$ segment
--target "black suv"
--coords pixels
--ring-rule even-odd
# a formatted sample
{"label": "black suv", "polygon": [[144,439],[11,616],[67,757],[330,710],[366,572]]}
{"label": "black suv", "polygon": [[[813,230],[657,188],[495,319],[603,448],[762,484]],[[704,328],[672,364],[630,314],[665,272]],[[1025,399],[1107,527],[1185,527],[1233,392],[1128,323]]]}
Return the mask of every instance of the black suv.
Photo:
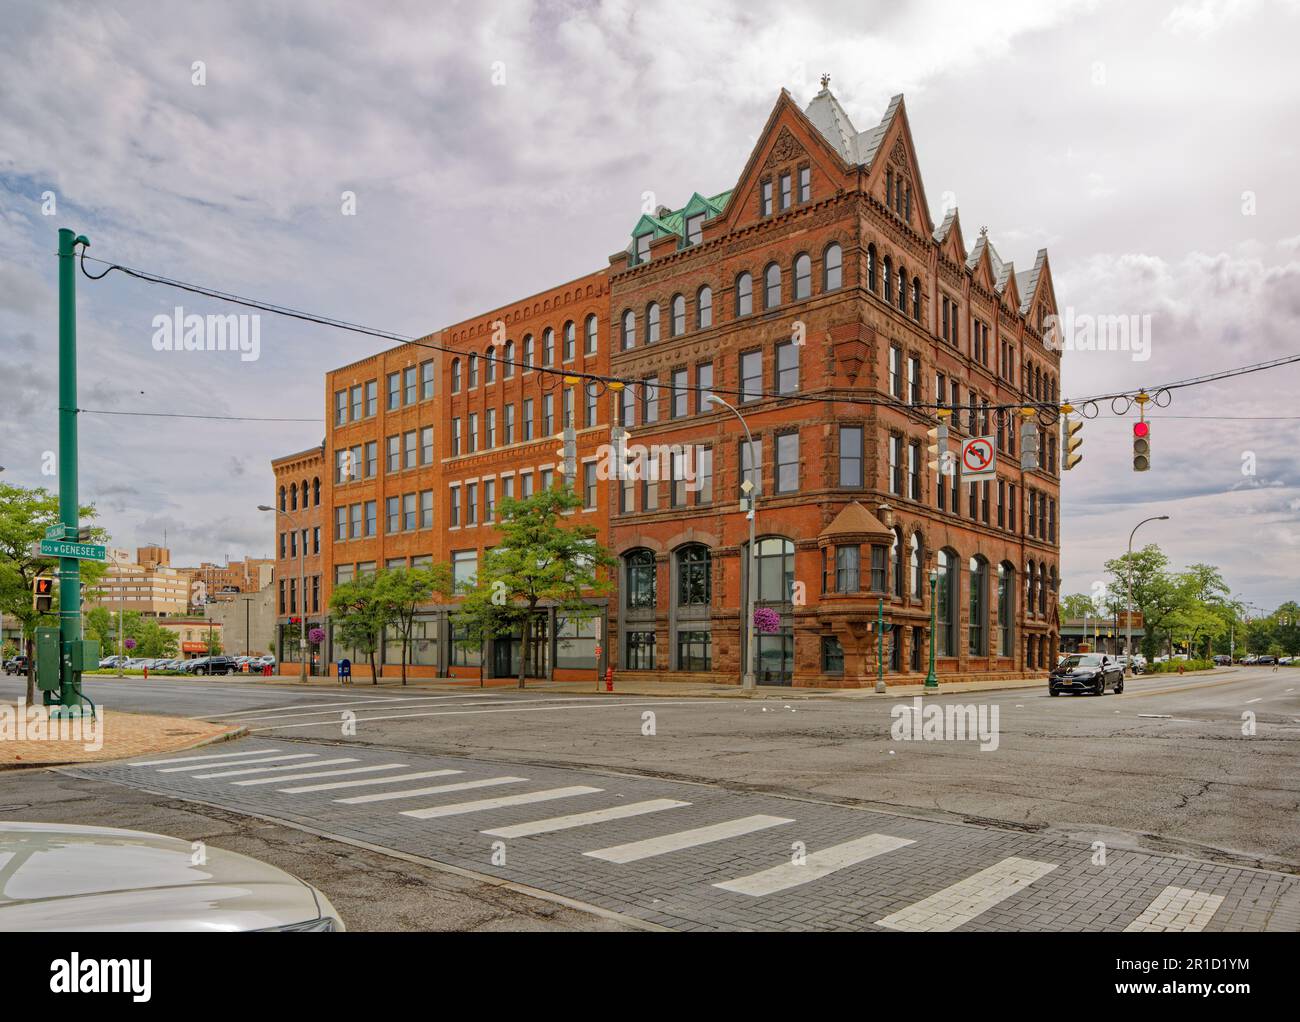
{"label": "black suv", "polygon": [[6,675],[17,674],[26,675],[28,668],[28,657],[21,654],[4,661],[3,666],[3,670]]}
{"label": "black suv", "polygon": [[186,665],[186,672],[198,675],[225,675],[239,673],[239,666],[234,657],[226,656],[213,656],[200,658]]}
{"label": "black suv", "polygon": [[1049,695],[1056,696],[1062,692],[1085,693],[1104,695],[1107,685],[1117,694],[1122,693],[1124,688],[1124,669],[1107,654],[1084,653],[1064,656],[1049,677]]}

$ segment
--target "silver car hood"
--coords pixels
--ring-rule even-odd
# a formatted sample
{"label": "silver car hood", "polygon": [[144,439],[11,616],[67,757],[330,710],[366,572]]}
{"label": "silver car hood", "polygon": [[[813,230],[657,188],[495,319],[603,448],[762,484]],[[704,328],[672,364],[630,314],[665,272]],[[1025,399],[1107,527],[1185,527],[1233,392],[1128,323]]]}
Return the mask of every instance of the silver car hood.
{"label": "silver car hood", "polygon": [[0,931],[242,931],[278,927],[315,920],[324,913],[313,888],[280,869],[246,856],[207,846],[200,855],[189,842],[156,834],[112,828],[58,824],[0,822]]}

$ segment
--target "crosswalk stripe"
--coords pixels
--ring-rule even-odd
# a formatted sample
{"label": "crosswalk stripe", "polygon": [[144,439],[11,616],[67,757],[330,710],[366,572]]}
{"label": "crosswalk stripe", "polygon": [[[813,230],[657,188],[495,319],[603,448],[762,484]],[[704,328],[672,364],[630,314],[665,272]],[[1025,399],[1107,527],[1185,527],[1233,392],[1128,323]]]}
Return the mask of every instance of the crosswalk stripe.
{"label": "crosswalk stripe", "polygon": [[269,774],[284,771],[298,770],[305,766],[316,767],[358,762],[357,758],[338,758],[334,759],[317,760],[309,764],[297,763],[272,767],[254,766],[236,770],[224,770],[219,772],[193,775],[195,779],[223,778],[258,773]]}
{"label": "crosswalk stripe", "polygon": [[1223,896],[1168,885],[1138,917],[1125,927],[1124,932],[1200,932],[1208,924],[1223,901]]}
{"label": "crosswalk stripe", "polygon": [[395,792],[376,793],[333,800],[341,804],[362,804],[380,801],[446,793],[514,783],[526,782],[527,778],[511,776],[503,776],[414,789],[407,789]]}
{"label": "crosswalk stripe", "polygon": [[[228,766],[242,765],[238,762],[233,763],[208,763],[197,766],[187,766],[166,768],[156,771],[160,773],[186,772],[197,770],[206,770]],[[271,756],[245,761],[249,763],[265,763],[296,759],[315,758],[318,753],[301,753],[299,754]]]}
{"label": "crosswalk stripe", "polygon": [[600,788],[579,785],[459,803],[433,807],[402,811],[402,815],[418,819],[428,819],[482,811],[601,792]]}
{"label": "crosswalk stripe", "polygon": [[283,793],[303,793],[410,781],[434,777],[459,774],[464,771],[449,769],[422,771],[378,778],[373,778],[290,787],[276,790]]}
{"label": "crosswalk stripe", "polygon": [[1056,869],[1056,865],[1012,856],[1003,860],[878,921],[878,925],[897,930],[919,932],[947,932],[955,929],[1009,898]]}
{"label": "crosswalk stripe", "polygon": [[171,757],[162,759],[132,762],[126,765],[134,767],[158,766],[167,764],[188,763],[224,759],[233,759],[239,757],[260,756],[269,755],[280,750],[273,748],[263,748],[261,749],[251,749],[235,752],[197,756]]}
{"label": "crosswalk stripe", "polygon": [[788,862],[757,873],[712,885],[736,893],[759,897],[785,890],[822,878],[839,870],[912,844],[911,840],[880,834],[869,835],[807,854],[802,865]]}
{"label": "crosswalk stripe", "polygon": [[689,806],[691,803],[668,799],[656,799],[574,814],[482,831],[485,835],[506,838],[515,838],[547,833],[609,821],[633,817],[674,808]]}
{"label": "crosswalk stripe", "polygon": [[582,853],[586,856],[617,863],[626,863],[658,855],[744,835],[776,826],[793,823],[793,819],[760,814],[593,851]]}
{"label": "crosswalk stripe", "polygon": [[251,786],[278,783],[283,783],[287,781],[346,775],[404,768],[407,764],[399,763],[383,764],[349,768],[338,770],[317,771],[266,778],[260,778],[231,782],[237,786]]}

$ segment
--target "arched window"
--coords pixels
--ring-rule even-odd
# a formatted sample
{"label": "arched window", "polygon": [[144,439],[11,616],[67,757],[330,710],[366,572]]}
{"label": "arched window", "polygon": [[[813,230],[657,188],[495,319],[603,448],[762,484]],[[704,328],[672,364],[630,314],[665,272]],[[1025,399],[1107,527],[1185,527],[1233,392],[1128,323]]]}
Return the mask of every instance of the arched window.
{"label": "arched window", "polygon": [[713,323],[713,317],[712,292],[710,287],[706,285],[701,287],[697,293],[697,328],[706,329],[711,327]]}
{"label": "arched window", "polygon": [[319,477],[313,477],[313,506],[319,506],[320,502],[320,482]]}
{"label": "arched window", "polygon": [[290,484],[289,490],[290,510],[296,510],[298,507],[298,488],[296,484]]}
{"label": "arched window", "polygon": [[808,299],[811,295],[811,258],[805,253],[800,253],[794,260],[793,300]]}
{"label": "arched window", "polygon": [[523,363],[525,368],[525,372],[530,371],[536,365],[535,358],[535,342],[532,334],[526,334],[523,341]]}
{"label": "arched window", "polygon": [[621,348],[624,350],[634,348],[636,343],[636,329],[634,313],[630,310],[626,310],[623,314],[621,322]]}
{"label": "arched window", "polygon": [[[837,243],[832,243],[825,248],[823,256],[823,291],[834,291],[842,287],[842,247]],[[874,249],[870,249],[869,254],[869,260],[873,259]]]}
{"label": "arched window", "polygon": [[711,601],[711,555],[708,548],[698,543],[681,548],[677,553],[678,606],[708,606]]}
{"label": "arched window", "polygon": [[652,302],[647,306],[646,315],[646,344],[657,342],[660,338],[660,308],[658,303]]}
{"label": "arched window", "polygon": [[513,340],[507,340],[504,349],[504,354],[503,377],[508,379],[513,377],[515,368],[515,345]]}
{"label": "arched window", "polygon": [[563,343],[562,360],[566,362],[571,361],[576,357],[576,326],[573,321],[568,321],[564,324],[563,331]]}
{"label": "arched window", "polygon": [[486,384],[495,382],[495,347],[489,346],[485,351],[484,375]]}
{"label": "arched window", "polygon": [[892,268],[892,262],[890,257],[886,256],[883,261],[883,285],[882,296],[887,303],[892,300],[892,289],[893,285]]}
{"label": "arched window", "polygon": [[478,385],[478,355],[472,352],[468,357],[467,388],[472,389]]}
{"label": "arched window", "polygon": [[890,550],[890,559],[892,583],[892,591],[894,595],[901,598],[904,594],[905,574],[903,555],[904,542],[901,527],[895,527]]}
{"label": "arched window", "polygon": [[282,485],[279,490],[279,507],[281,511],[287,511],[287,493],[286,488]]}
{"label": "arched window", "polygon": [[868,285],[869,289],[873,294],[877,292],[878,286],[878,266],[877,253],[874,244],[869,244],[867,252],[867,269]]}
{"label": "arched window", "polygon": [[461,389],[461,362],[459,358],[453,358],[451,365],[451,393],[459,393]]}
{"label": "arched window", "polygon": [[764,309],[771,309],[779,307],[781,303],[781,271],[779,265],[772,263],[766,269],[764,275]]}
{"label": "arched window", "polygon": [[919,533],[914,532],[911,537],[909,545],[909,563],[910,595],[913,599],[922,600],[924,575],[921,543],[919,539]]}
{"label": "arched window", "polygon": [[998,654],[1003,657],[1013,657],[1014,644],[1014,609],[1015,593],[1014,568],[1009,562],[1002,562],[998,567],[998,587],[997,591],[999,631]]}
{"label": "arched window", "polygon": [[969,634],[968,653],[972,656],[987,656],[988,623],[987,619],[988,611],[988,563],[982,556],[976,555],[969,560]]}
{"label": "arched window", "polygon": [[598,317],[593,314],[588,316],[585,322],[585,354],[595,354],[597,350],[598,334]]}
{"label": "arched window", "polygon": [[1036,597],[1037,575],[1035,562],[1031,560],[1027,562],[1026,573],[1026,616],[1033,616],[1037,604]]}
{"label": "arched window", "polygon": [[686,327],[686,302],[684,296],[676,293],[671,300],[671,336],[679,336],[685,333]]}
{"label": "arched window", "polygon": [[655,561],[653,553],[646,549],[638,549],[625,554],[627,595],[626,604],[628,609],[647,608],[654,608],[657,602]]}
{"label": "arched window", "polygon": [[919,277],[914,277],[912,281],[911,292],[912,314],[913,319],[919,322],[921,318],[921,286]]}
{"label": "arched window", "polygon": [[740,317],[752,314],[753,310],[753,285],[752,276],[747,272],[743,272],[736,278],[736,316]]}
{"label": "arched window", "polygon": [[552,328],[548,327],[543,331],[543,350],[542,354],[543,360],[542,365],[547,367],[554,365],[555,359],[555,336]]}
{"label": "arched window", "polygon": [[956,656],[955,635],[955,626],[958,584],[958,561],[956,555],[951,550],[943,549],[937,553],[937,567],[938,575],[936,593],[937,606],[936,611],[936,652],[938,656]]}
{"label": "arched window", "polygon": [[1039,606],[1039,612],[1040,616],[1046,616],[1047,593],[1049,589],[1054,592],[1057,584],[1056,567],[1052,565],[1046,580],[1047,584],[1043,585],[1040,579]]}
{"label": "arched window", "polygon": [[900,265],[897,277],[897,287],[896,304],[900,311],[906,312],[907,308],[907,272],[904,266]]}

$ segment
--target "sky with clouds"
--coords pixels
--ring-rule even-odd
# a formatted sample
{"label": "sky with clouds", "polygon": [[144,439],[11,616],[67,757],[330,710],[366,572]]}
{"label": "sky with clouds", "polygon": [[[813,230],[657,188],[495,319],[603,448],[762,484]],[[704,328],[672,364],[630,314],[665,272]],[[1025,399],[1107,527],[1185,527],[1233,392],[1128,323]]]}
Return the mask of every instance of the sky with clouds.
{"label": "sky with clouds", "polygon": [[[54,486],[41,472],[43,452],[57,449],[55,230],[68,225],[91,238],[90,255],[414,336],[602,267],[625,243],[647,190],[668,206],[732,187],[782,87],[806,104],[823,72],[859,130],[875,125],[892,95],[903,91],[933,217],[957,203],[969,245],[983,224],[1002,257],[1025,270],[1048,247],[1059,301],[1080,316],[1150,316],[1149,358],[1122,351],[1067,351],[1061,388],[1067,397],[1152,385],[1300,352],[1300,198],[1294,186],[1300,2],[1277,0],[917,2],[466,2],[190,4],[160,16],[152,3],[0,3],[0,458],[6,482]],[[79,278],[80,403],[84,408],[317,419],[273,424],[82,415],[82,497],[96,503],[116,545],[168,541],[176,564],[271,553],[272,524],[253,508],[271,498],[270,459],[321,442],[324,371],[381,350],[383,342],[264,315],[258,360],[221,352],[155,352],[153,318],[181,303],[189,313],[226,312],[215,304],[114,274],[98,284]],[[1064,591],[1087,591],[1142,517],[1171,514],[1140,532],[1179,564],[1215,562],[1241,597],[1267,609],[1300,594],[1300,421],[1263,417],[1299,415],[1300,364],[1179,392],[1170,407],[1153,412],[1153,470],[1131,473],[1128,423],[1105,412],[1085,427],[1084,462],[1063,480]],[[342,192],[356,193],[356,216],[341,215]]]}

